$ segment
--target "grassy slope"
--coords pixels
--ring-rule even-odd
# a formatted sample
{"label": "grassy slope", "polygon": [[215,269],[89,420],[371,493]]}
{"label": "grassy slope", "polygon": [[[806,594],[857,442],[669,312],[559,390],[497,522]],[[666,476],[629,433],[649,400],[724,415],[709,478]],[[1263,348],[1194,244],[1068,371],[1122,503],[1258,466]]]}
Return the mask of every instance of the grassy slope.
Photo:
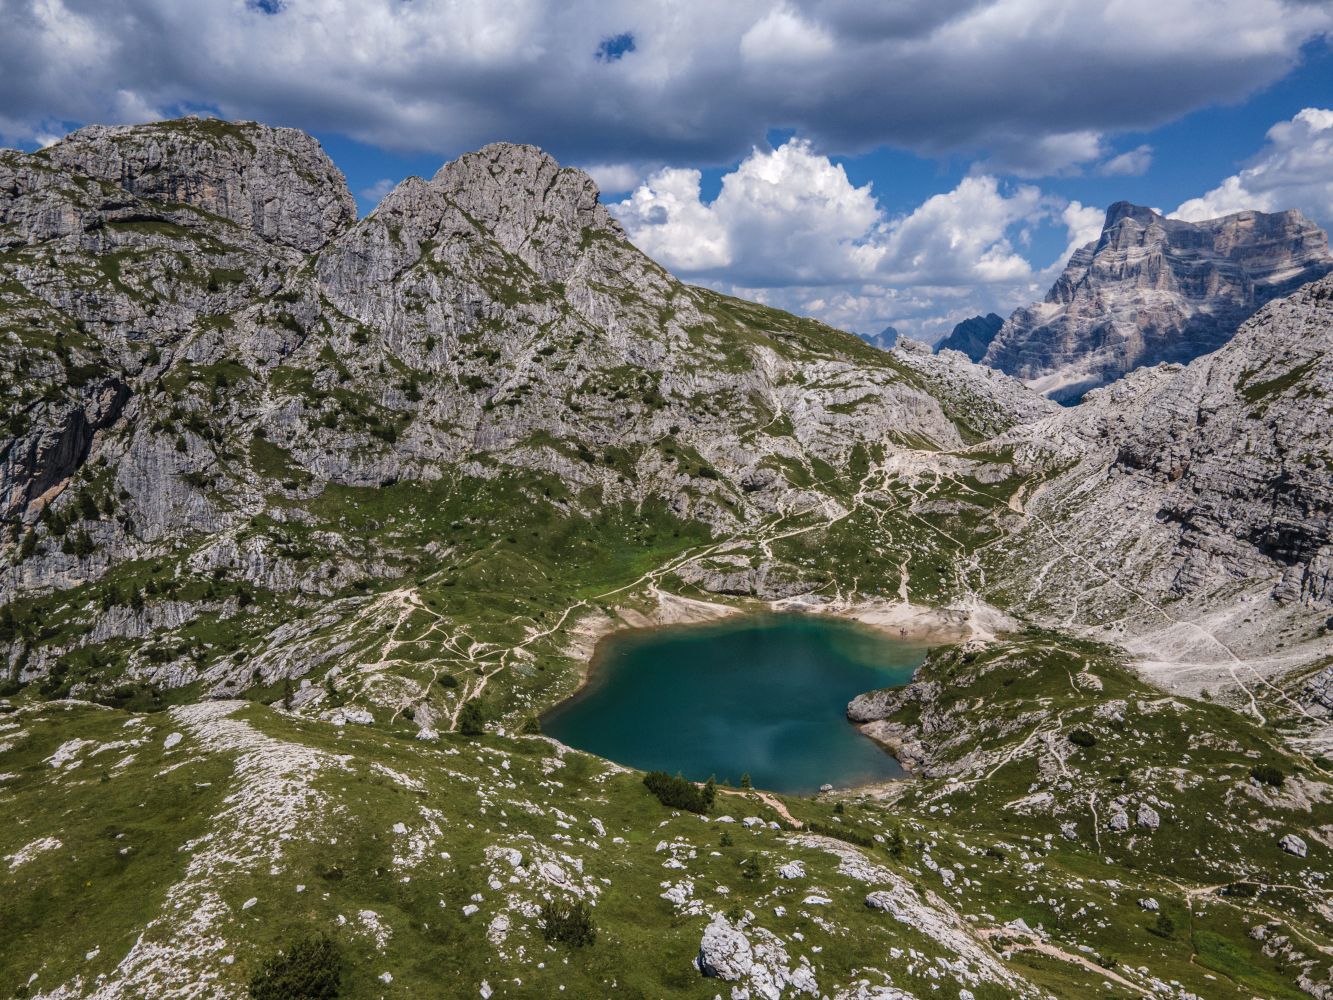
{"label": "grassy slope", "polygon": [[[705,917],[681,914],[659,894],[686,876],[706,908],[752,918],[809,959],[825,992],[878,968],[900,987],[929,994],[932,981],[904,949],[941,954],[930,937],[864,908],[866,885],[837,873],[835,859],[781,831],[705,822],[661,807],[635,779],[580,753],[559,754],[541,737],[417,740],[383,726],[334,728],[255,705],[236,712],[255,745],[281,762],[290,746],[338,756],[344,763],[319,770],[306,784],[325,803],[264,861],[240,851],[205,882],[226,907],[217,925],[226,945],[199,965],[239,984],[268,954],[314,927],[332,928],[347,960],[347,996],[378,996],[384,971],[406,995],[467,993],[484,979],[510,996],[549,996],[562,985],[574,995],[711,996],[717,989],[691,966]],[[1276,849],[1278,832],[1310,830],[1329,822],[1327,804],[1300,805],[1320,776],[1285,755],[1271,738],[1223,708],[1166,701],[1127,674],[1109,652],[1041,633],[967,657],[956,650],[936,653],[920,676],[946,685],[939,707],[949,720],[979,712],[985,761],[964,743],[939,750],[936,762],[959,773],[900,785],[886,796],[851,795],[835,801],[783,800],[798,820],[885,839],[862,852],[926,892],[938,893],[1011,957],[1015,968],[1057,995],[1135,995],[1067,957],[1098,961],[1137,984],[1175,980],[1202,996],[1296,997],[1292,962],[1267,957],[1248,929],[1274,920],[1309,955],[1329,940],[1317,893],[1285,888],[1318,879],[1319,862],[1298,860]],[[110,973],[174,881],[189,886],[183,843],[225,843],[252,822],[227,805],[258,773],[236,766],[245,749],[220,751],[183,717],[75,705],[35,707],[10,717],[0,858],[50,832],[43,819],[59,809],[61,846],[0,875],[12,943],[0,964],[0,988],[16,989],[35,971],[41,985]],[[546,945],[527,903],[568,894],[566,878],[595,898],[599,941],[584,951]],[[1110,802],[1117,795],[1156,801],[1161,827],[1115,834],[1104,829]],[[1045,932],[1067,960],[1037,953],[1005,924],[1018,918]],[[1255,761],[1275,763],[1290,776],[1282,794],[1257,789],[1247,777]],[[714,812],[780,818],[763,803],[722,795]],[[1013,803],[1045,790],[1054,795],[1056,815],[1020,814]],[[85,738],[70,771],[46,764],[58,745]],[[1138,899],[1155,898],[1175,926],[1166,937]],[[1216,887],[1241,880],[1260,886],[1253,899],[1220,895]],[[1098,738],[1092,749],[1067,744],[1070,728],[1086,728]],[[806,877],[784,881],[775,870],[792,859],[805,862]],[[1100,851],[1092,833],[1087,794],[1101,801]],[[512,922],[502,945],[486,937],[498,913]],[[510,847],[523,855],[519,869],[485,849]],[[765,871],[748,880],[741,864],[757,851]],[[1069,678],[1094,674],[1105,686],[1099,694]],[[812,891],[829,896],[827,907],[800,903]],[[1064,840],[1059,824],[1073,820],[1079,840]],[[903,852],[885,846],[896,829],[905,836]],[[98,750],[130,735],[142,745]],[[1125,702],[1119,721],[1097,709]],[[1179,789],[1164,784],[1158,772],[1169,765]],[[976,997],[1006,996],[998,987],[981,987]],[[391,931],[379,947],[372,926],[377,923]],[[185,738],[169,751],[162,742],[173,731]],[[564,875],[543,876],[542,863],[558,864]],[[1052,744],[1029,738],[1034,731],[1053,733]],[[463,915],[476,893],[478,913]]]}
{"label": "grassy slope", "polygon": [[[1113,650],[1035,629],[982,651],[942,650],[918,672],[918,682],[938,683],[940,694],[927,710],[909,701],[890,718],[925,735],[930,771],[945,775],[909,783],[892,796],[892,809],[914,816],[931,815],[940,837],[937,861],[949,857],[971,868],[977,846],[992,850],[986,879],[958,894],[965,909],[1046,928],[1069,951],[1081,950],[1122,967],[1148,966],[1158,978],[1177,979],[1203,996],[1297,997],[1291,960],[1267,956],[1248,930],[1275,921],[1311,959],[1322,958],[1316,980],[1324,978],[1331,930],[1324,908],[1323,832],[1333,820],[1327,773],[1310,761],[1290,756],[1276,733],[1256,726],[1228,708],[1164,696],[1129,673]],[[1299,833],[1312,847],[1307,860],[1282,852],[1277,841],[1286,833]],[[1156,934],[1157,916],[1139,907],[1142,898],[1154,898],[1175,927],[1167,936]],[[1279,790],[1253,779],[1250,771],[1260,765],[1276,767],[1286,778]],[[1138,805],[1147,803],[1160,815],[1160,827],[1149,829],[1136,823]],[[1120,802],[1130,821],[1128,832],[1112,832],[1107,823]],[[1070,743],[1069,734],[1081,729],[1097,741],[1090,748]],[[1219,891],[1236,882],[1254,890],[1253,898]],[[1072,823],[1073,841],[1061,832]]]}
{"label": "grassy slope", "polygon": [[[218,947],[186,947],[176,973],[242,985],[264,957],[310,928],[329,929],[345,952],[347,996],[385,996],[384,971],[405,995],[472,994],[484,978],[505,995],[716,995],[692,966],[706,914],[681,915],[659,893],[688,874],[708,911],[747,913],[812,962],[828,994],[875,968],[922,996],[937,984],[913,955],[946,953],[917,929],[865,910],[866,886],[837,873],[833,857],[777,831],[742,832],[723,848],[718,825],[663,810],[632,777],[532,737],[414,739],[423,711],[446,731],[469,696],[509,731],[574,687],[583,666],[569,650],[570,629],[584,615],[652,602],[647,583],[702,597],[670,572],[683,558],[719,568],[776,559],[780,577],[822,596],[897,595],[904,570],[912,599],[942,605],[983,587],[975,554],[1001,535],[1017,483],[1004,478],[1006,455],[991,455],[998,483],[947,477],[910,488],[877,468],[885,454],[854,451],[843,469],[790,449],[770,460],[796,485],[816,489],[840,505],[788,511],[734,537],[670,515],[662,502],[627,503],[474,455],[488,473],[366,488],[323,486],[283,447],[216,419],[233,395],[291,404],[369,454],[407,429],[411,409],[385,407],[390,380],[431,397],[429,378],[390,353],[381,392],[360,392],[373,369],[350,371],[327,321],[306,327],[306,355],[266,371],[177,361],[158,379],[145,423],[217,456],[216,473],[197,487],[221,508],[239,501],[229,483],[255,484],[267,507],[241,533],[305,582],[356,569],[332,595],[249,586],[191,568],[202,539],[113,567],[94,583],[14,601],[15,631],[63,669],[16,694],[20,712],[0,716],[0,992],[31,993],[112,974],[139,938],[173,947],[190,906],[217,895]],[[1174,979],[1203,996],[1294,996],[1295,964],[1266,955],[1248,929],[1274,918],[1309,956],[1331,943],[1321,901],[1325,781],[1313,763],[1286,758],[1276,738],[1217,706],[1166,700],[1127,674],[1109,651],[1051,634],[1014,637],[971,659],[946,651],[923,670],[943,682],[950,729],[976,737],[937,752],[965,781],[934,777],[842,803],[787,800],[798,819],[887,838],[901,828],[908,846],[897,856],[878,844],[867,855],[970,916],[1030,979],[1059,996],[1133,993],[1067,957],[1106,961],[1137,983]],[[71,277],[139,304],[154,304],[159,274],[209,290],[217,311],[195,334],[231,324],[243,277],[234,248],[171,224],[143,223],[114,254],[63,264]],[[830,359],[867,367],[928,392],[913,372],[846,333],[702,290],[686,290],[711,321],[688,332],[712,368],[742,372],[762,347],[798,364]],[[95,337],[7,280],[0,331],[14,347],[1,401],[12,425],[40,399],[59,401],[110,361]],[[645,460],[672,462],[719,504],[745,503],[737,488],[700,477],[708,462],[692,447],[667,439],[635,451],[553,438],[529,440],[634,484]],[[597,896],[598,944],[574,953],[543,943],[530,905],[544,894],[565,895],[533,863],[552,860],[568,873],[583,864],[582,889]],[[307,656],[319,704],[369,707],[376,725],[340,729],[275,711],[283,656]],[[641,373],[620,367],[591,378],[584,413],[629,420],[658,405]],[[197,606],[188,623],[131,640],[87,641],[93,611],[137,614],[140,599],[150,611],[181,602]],[[1088,797],[1160,800],[1156,833],[1094,834]],[[747,446],[788,442],[791,421],[754,399],[701,398],[691,405],[738,414]],[[208,742],[181,707],[212,689],[251,697],[230,740]],[[126,678],[128,667],[190,666],[206,678],[177,689]],[[1048,931],[1066,959],[1040,954],[1002,926],[1016,917]],[[507,308],[552,297],[519,272],[494,295]],[[70,488],[114,511],[106,470],[92,464]],[[1253,762],[1275,763],[1291,776],[1281,796],[1247,780]],[[295,298],[260,303],[275,330],[301,331]],[[1306,864],[1275,848],[1287,825],[1303,831],[1313,853]],[[493,364],[504,331],[476,330],[467,349]],[[1155,897],[1175,927],[1159,937],[1137,898]],[[1220,897],[1209,887],[1245,879],[1263,885],[1254,898]],[[72,770],[46,763],[60,745],[85,739]],[[263,813],[308,794],[318,807],[299,817]],[[1021,816],[1012,803],[1048,790],[1052,809]],[[1075,725],[1097,735],[1096,747],[1074,751],[1061,739]],[[722,809],[778,819],[762,802],[723,799]],[[777,864],[801,858],[809,875],[790,884],[774,875]],[[503,945],[489,943],[486,930],[501,911],[513,922]],[[191,864],[229,842],[238,848],[200,875]],[[521,871],[484,853],[495,845],[522,852]],[[0,255],[7,271],[28,266],[39,249]],[[740,864],[757,851],[765,860],[763,876],[746,880]],[[1086,663],[1103,683],[1100,693],[1074,683]],[[173,240],[217,266],[187,268]],[[303,764],[327,753],[347,758],[309,774]],[[47,700],[90,694],[117,708]],[[15,861],[46,835],[62,846]],[[798,902],[816,887],[830,896],[827,908]],[[1125,702],[1119,721],[1097,713],[1110,700]],[[270,778],[278,797],[246,806]],[[974,987],[977,998],[1008,996],[994,986]],[[415,857],[409,842],[425,830],[429,844]],[[943,864],[959,870],[951,887],[937,873]],[[1060,823],[1075,822],[1078,841],[1061,836]],[[391,929],[380,946],[369,921]]]}

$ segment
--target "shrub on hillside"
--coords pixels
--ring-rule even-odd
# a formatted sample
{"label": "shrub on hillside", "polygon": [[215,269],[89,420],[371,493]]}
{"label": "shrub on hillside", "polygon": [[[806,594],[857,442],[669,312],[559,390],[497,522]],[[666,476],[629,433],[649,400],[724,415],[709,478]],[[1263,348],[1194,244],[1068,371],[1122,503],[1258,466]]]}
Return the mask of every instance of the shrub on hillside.
{"label": "shrub on hillside", "polygon": [[1176,928],[1173,919],[1163,912],[1158,914],[1155,924],[1146,928],[1148,932],[1164,939],[1170,939],[1174,936]]}
{"label": "shrub on hillside", "polygon": [[308,936],[269,958],[250,980],[249,991],[254,1000],[334,1000],[339,994],[341,982],[341,957],[336,943],[325,934]]}
{"label": "shrub on hillside", "polygon": [[741,869],[742,875],[745,879],[753,881],[760,879],[765,875],[765,868],[762,860],[758,853],[752,853],[742,862]]}
{"label": "shrub on hillside", "polygon": [[1275,788],[1281,788],[1285,780],[1285,774],[1276,767],[1269,765],[1257,765],[1251,768],[1250,775],[1257,781]]}
{"label": "shrub on hillside", "polygon": [[888,832],[885,841],[885,847],[889,854],[896,859],[901,860],[908,855],[908,845],[903,835],[901,826],[895,824]]}
{"label": "shrub on hillside", "polygon": [[1083,729],[1075,729],[1070,731],[1067,737],[1070,742],[1077,746],[1084,748],[1090,748],[1096,745],[1097,741],[1096,737],[1091,733]]}
{"label": "shrub on hillside", "polygon": [[702,787],[698,786],[679,775],[673,777],[664,772],[654,771],[645,775],[643,783],[658,799],[663,805],[702,814],[710,811],[715,797],[715,784],[712,778]]}
{"label": "shrub on hillside", "polygon": [[565,943],[575,947],[589,946],[595,943],[597,933],[590,905],[584,900],[580,899],[572,902],[549,900],[542,904],[540,914],[544,938],[548,944]]}
{"label": "shrub on hillside", "polygon": [[485,730],[484,724],[485,720],[481,705],[475,700],[470,700],[463,706],[458,719],[458,731],[466,736],[481,736]]}

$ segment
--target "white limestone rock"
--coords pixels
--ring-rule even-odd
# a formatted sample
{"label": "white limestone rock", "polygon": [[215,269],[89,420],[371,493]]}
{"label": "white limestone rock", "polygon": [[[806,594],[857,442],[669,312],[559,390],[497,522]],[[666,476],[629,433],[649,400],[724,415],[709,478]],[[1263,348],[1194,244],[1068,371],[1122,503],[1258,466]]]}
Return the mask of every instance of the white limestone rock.
{"label": "white limestone rock", "polygon": [[704,930],[697,962],[700,971],[706,976],[718,978],[725,981],[736,982],[748,978],[753,962],[753,953],[749,939],[742,931],[732,926],[725,916],[717,914]]}
{"label": "white limestone rock", "polygon": [[1198,223],[1166,218],[1149,209],[1121,202],[1109,207],[1100,239],[1077,250],[1044,302],[1015,311],[987,347],[981,361],[1025,380],[1031,386],[1059,400],[1076,399],[1089,389],[1106,384],[1139,367],[1165,362],[1184,363],[1221,347],[1256,309],[1333,270],[1325,234],[1296,210],[1276,213],[1242,212]]}
{"label": "white limestone rock", "polygon": [[1305,840],[1296,834],[1289,833],[1280,838],[1279,845],[1284,852],[1304,859],[1309,851]]}

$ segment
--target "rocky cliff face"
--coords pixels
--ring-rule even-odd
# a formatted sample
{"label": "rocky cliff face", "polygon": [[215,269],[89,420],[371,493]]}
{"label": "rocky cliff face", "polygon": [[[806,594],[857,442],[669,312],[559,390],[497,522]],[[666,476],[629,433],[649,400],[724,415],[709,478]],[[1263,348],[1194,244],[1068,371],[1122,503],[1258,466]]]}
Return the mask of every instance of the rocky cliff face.
{"label": "rocky cliff face", "polygon": [[[1113,385],[1090,394],[1080,406],[1003,435],[997,440],[1015,447],[1018,466],[1040,470],[1051,479],[1027,504],[1028,526],[997,549],[995,571],[1017,595],[1076,621],[1113,624],[1116,631],[1164,630],[1175,634],[1174,643],[1226,660],[1238,652],[1269,658],[1279,672],[1286,655],[1279,651],[1309,637],[1311,621],[1322,622],[1333,601],[1333,370],[1333,279],[1331,275],[1259,310],[1223,348],[1186,366],[1164,365],[1141,370]],[[1200,614],[1213,616],[1207,628],[1178,624]]]}
{"label": "rocky cliff face", "polygon": [[[138,127],[83,129],[43,152],[0,156],[0,306],[4,335],[0,500],[7,523],[3,588],[7,598],[97,590],[102,607],[81,638],[149,634],[157,622],[236,612],[227,598],[252,587],[280,594],[337,594],[356,581],[392,579],[423,556],[370,533],[347,531],[332,493],[400,485],[399,493],[460,477],[470,483],[520,483],[569,519],[645,504],[711,532],[738,532],[786,510],[837,508],[856,487],[845,470],[898,446],[953,448],[1014,423],[1013,384],[876,350],[849,334],[682,284],[628,243],[587,177],[531,147],[499,143],[445,165],[432,179],[409,178],[359,222],[342,177],[311,138],[290,130],[189,119]],[[212,588],[215,600],[145,607],[137,567],[149,562],[171,576],[167,594]],[[10,646],[10,666],[34,677],[70,644],[41,653],[26,639]]]}
{"label": "rocky cliff face", "polygon": [[956,324],[951,333],[936,345],[936,351],[952,350],[960,352],[974,362],[980,362],[987,352],[992,342],[1004,324],[1003,318],[993,312],[984,316],[975,316]]}
{"label": "rocky cliff face", "polygon": [[925,343],[901,337],[893,353],[923,381],[951,415],[970,444],[990,438],[1012,427],[1033,423],[1059,410],[1058,404],[1033,392],[1016,379],[994,369],[972,363],[961,352],[950,350],[934,351]]}
{"label": "rocky cliff face", "polygon": [[1018,377],[1046,395],[1062,401],[1075,401],[1091,388],[1107,384],[1138,367],[1164,362],[1186,363],[1225,344],[1242,322],[1266,303],[1333,270],[1325,233],[1297,212],[1266,213],[1244,212],[1196,224],[1164,218],[1152,210],[1122,202],[1109,207],[1101,238],[1077,251],[1043,302],[1014,312],[980,360]]}
{"label": "rocky cliff face", "polygon": [[342,175],[313,138],[296,129],[271,128],[251,122],[232,123],[211,119],[187,119],[141,126],[90,126],[76,131],[43,152],[43,159],[76,175],[96,179],[153,203],[188,205],[254,231],[266,241],[304,252],[316,251],[355,219],[355,204]]}

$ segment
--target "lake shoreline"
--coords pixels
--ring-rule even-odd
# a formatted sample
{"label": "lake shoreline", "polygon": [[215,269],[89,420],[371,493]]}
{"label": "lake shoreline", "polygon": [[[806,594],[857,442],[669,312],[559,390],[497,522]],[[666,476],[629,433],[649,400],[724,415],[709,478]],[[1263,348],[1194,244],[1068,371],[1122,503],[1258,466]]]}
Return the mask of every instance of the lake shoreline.
{"label": "lake shoreline", "polygon": [[[597,683],[605,664],[605,638],[636,632],[648,633],[683,626],[707,626],[734,622],[737,618],[792,614],[838,620],[863,626],[891,641],[929,647],[957,643],[988,634],[987,622],[977,626],[976,616],[967,610],[931,608],[899,601],[816,602],[805,598],[727,603],[682,596],[653,588],[649,601],[593,610],[573,624],[565,654],[582,665],[576,688],[540,715],[543,724],[577,706],[598,689]],[[840,794],[912,778],[911,771],[887,745],[848,721],[857,731],[857,737],[867,739],[902,769],[902,776],[836,785]],[[809,791],[789,794],[815,796]]]}
{"label": "lake shoreline", "polygon": [[[543,713],[543,717],[578,694],[588,685],[597,659],[597,646],[607,637],[624,632],[651,631],[685,625],[704,625],[722,622],[739,616],[772,613],[792,613],[826,616],[859,622],[895,640],[935,647],[992,637],[1001,613],[989,608],[964,610],[942,609],[904,602],[871,599],[854,602],[820,602],[801,597],[769,601],[756,600],[737,605],[701,600],[654,589],[658,607],[646,613],[641,607],[626,605],[611,609],[614,617],[599,610],[583,616],[570,628],[571,640],[563,653],[583,665],[577,687]],[[1010,623],[999,621],[1001,628]]]}

